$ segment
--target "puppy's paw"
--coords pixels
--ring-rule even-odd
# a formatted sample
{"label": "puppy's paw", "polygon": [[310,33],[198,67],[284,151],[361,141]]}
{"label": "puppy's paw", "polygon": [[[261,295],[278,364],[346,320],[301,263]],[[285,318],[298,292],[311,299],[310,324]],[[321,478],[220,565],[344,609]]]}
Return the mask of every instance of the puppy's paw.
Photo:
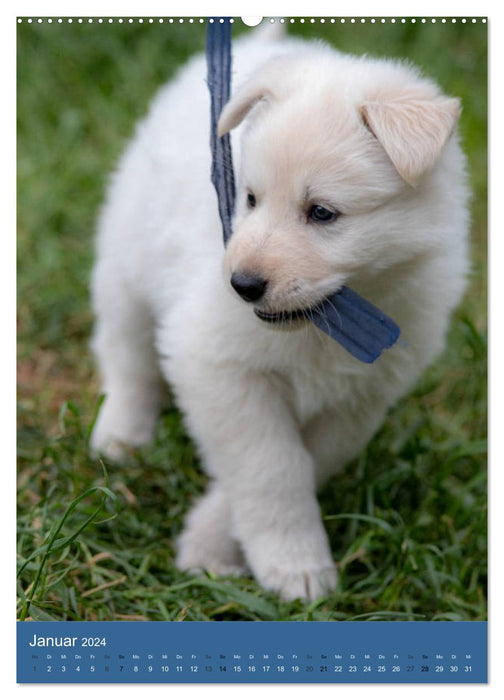
{"label": "puppy's paw", "polygon": [[277,533],[255,537],[244,547],[245,555],[250,563],[253,573],[258,581],[263,587],[276,593],[285,600],[292,600],[298,598],[312,601],[331,592],[336,586],[337,574],[326,534],[320,523],[315,523],[313,529],[295,533],[291,532]]}
{"label": "puppy's paw", "polygon": [[104,440],[91,440],[90,449],[90,456],[93,458],[97,458],[103,456],[113,462],[120,464],[125,461],[127,454],[127,446],[121,441],[111,438]]}
{"label": "puppy's paw", "polygon": [[152,441],[155,418],[151,415],[128,411],[123,407],[117,407],[117,401],[113,402],[106,400],[98,418],[91,436],[90,451],[92,456],[102,455],[117,463],[123,462],[133,448],[145,445]]}
{"label": "puppy's paw", "polygon": [[114,437],[113,433],[110,433],[103,424],[97,424],[91,436],[90,445],[90,456],[96,458],[102,455],[112,461],[120,464],[125,461],[131,448],[130,444],[125,440]]}
{"label": "puppy's paw", "polygon": [[248,574],[248,570],[240,548],[237,542],[228,537],[217,540],[213,540],[211,536],[201,538],[201,534],[187,529],[181,535],[177,544],[178,551],[175,563],[180,570],[193,574],[207,571],[220,576],[240,576]]}
{"label": "puppy's paw", "polygon": [[91,435],[89,450],[91,457],[96,458],[100,456],[104,456],[114,462],[120,463],[124,461],[127,453],[127,446],[125,442],[115,437],[100,416],[95,426]]}
{"label": "puppy's paw", "polygon": [[295,565],[290,568],[283,568],[273,567],[258,579],[264,588],[276,592],[283,600],[290,601],[298,598],[312,601],[328,594],[335,588],[337,581],[337,573],[336,568],[334,564],[320,568],[300,568]]}
{"label": "puppy's paw", "polygon": [[239,576],[247,573],[247,568],[241,547],[237,540],[231,536],[230,527],[229,506],[223,491],[214,482],[206,493],[194,506],[187,517],[186,525],[177,543],[178,554],[176,560],[177,567],[182,570],[192,572],[204,570],[220,575],[226,576],[230,575]]}

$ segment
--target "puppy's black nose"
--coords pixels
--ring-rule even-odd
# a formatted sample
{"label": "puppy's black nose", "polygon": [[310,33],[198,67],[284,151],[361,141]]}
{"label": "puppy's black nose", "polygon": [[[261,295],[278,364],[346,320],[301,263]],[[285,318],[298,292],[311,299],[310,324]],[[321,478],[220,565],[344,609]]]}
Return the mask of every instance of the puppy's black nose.
{"label": "puppy's black nose", "polygon": [[245,301],[250,302],[257,301],[264,295],[268,282],[268,281],[254,275],[245,273],[233,272],[230,282],[232,286],[235,290]]}

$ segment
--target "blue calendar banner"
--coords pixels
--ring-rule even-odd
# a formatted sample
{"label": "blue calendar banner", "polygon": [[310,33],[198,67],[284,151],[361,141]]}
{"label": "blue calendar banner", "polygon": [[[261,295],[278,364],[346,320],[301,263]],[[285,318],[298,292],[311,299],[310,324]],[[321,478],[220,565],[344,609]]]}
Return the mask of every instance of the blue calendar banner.
{"label": "blue calendar banner", "polygon": [[487,622],[17,622],[17,682],[22,683],[215,683],[353,683],[487,683]]}

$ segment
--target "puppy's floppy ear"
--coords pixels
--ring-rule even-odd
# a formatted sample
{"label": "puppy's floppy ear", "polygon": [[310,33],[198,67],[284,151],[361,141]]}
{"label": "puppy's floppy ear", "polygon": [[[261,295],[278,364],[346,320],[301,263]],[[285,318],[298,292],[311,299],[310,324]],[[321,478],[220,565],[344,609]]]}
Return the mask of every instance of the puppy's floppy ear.
{"label": "puppy's floppy ear", "polygon": [[220,137],[227,133],[240,124],[256,103],[268,96],[269,92],[265,85],[261,82],[255,80],[249,82],[230,99],[223,109],[220,116],[218,124],[218,136]]}
{"label": "puppy's floppy ear", "polygon": [[364,102],[361,107],[361,113],[366,125],[382,145],[398,172],[405,181],[414,186],[420,176],[434,165],[455,128],[460,112],[460,103],[458,99],[437,95],[422,96],[418,93],[410,96],[406,95],[385,96]]}
{"label": "puppy's floppy ear", "polygon": [[239,88],[222,110],[218,125],[218,135],[222,136],[240,124],[247,115],[257,103],[263,101],[267,102],[281,99],[288,90],[286,86],[285,75],[291,71],[293,58],[284,56],[278,56],[268,61],[245,83]]}

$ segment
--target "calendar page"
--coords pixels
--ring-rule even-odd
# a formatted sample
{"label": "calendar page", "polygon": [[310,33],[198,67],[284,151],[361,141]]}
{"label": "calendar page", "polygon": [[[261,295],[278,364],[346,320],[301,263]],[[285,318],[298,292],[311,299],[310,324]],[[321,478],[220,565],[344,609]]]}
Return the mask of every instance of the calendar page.
{"label": "calendar page", "polygon": [[18,410],[17,682],[21,684],[102,683],[342,683],[483,684],[487,682],[487,464],[486,460],[487,274],[487,21],[485,17],[162,17],[120,16],[17,17]]}

